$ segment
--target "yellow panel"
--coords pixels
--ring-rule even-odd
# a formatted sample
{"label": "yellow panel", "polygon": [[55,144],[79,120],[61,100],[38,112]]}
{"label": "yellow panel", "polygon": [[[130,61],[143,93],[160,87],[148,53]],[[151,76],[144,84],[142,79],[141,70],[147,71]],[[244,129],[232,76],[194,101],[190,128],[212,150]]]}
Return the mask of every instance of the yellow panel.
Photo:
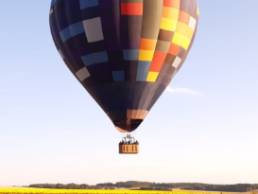
{"label": "yellow panel", "polygon": [[150,82],[155,82],[157,79],[159,75],[159,72],[149,72],[147,77],[147,81]]}
{"label": "yellow panel", "polygon": [[171,31],[175,31],[177,26],[178,21],[177,20],[173,20],[168,18],[161,18],[160,30],[161,29]]}
{"label": "yellow panel", "polygon": [[173,43],[187,50],[189,47],[191,42],[191,38],[188,38],[178,33],[175,33],[174,37],[173,38],[172,43]]}
{"label": "yellow panel", "polygon": [[139,60],[142,61],[152,61],[154,53],[154,51],[144,50],[140,50],[139,56]]}
{"label": "yellow panel", "polygon": [[168,7],[164,7],[163,10],[163,17],[168,18],[175,20],[178,20],[179,14],[179,10],[175,8]]}
{"label": "yellow panel", "polygon": [[176,30],[176,33],[178,33],[184,36],[185,36],[190,39],[192,38],[194,32],[192,28],[190,28],[187,24],[180,22],[178,22]]}

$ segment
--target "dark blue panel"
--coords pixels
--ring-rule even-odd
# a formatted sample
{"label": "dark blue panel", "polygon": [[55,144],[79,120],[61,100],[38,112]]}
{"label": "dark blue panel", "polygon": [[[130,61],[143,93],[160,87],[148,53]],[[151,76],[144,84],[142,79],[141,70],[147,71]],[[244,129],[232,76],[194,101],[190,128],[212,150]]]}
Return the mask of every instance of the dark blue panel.
{"label": "dark blue panel", "polygon": [[73,24],[62,30],[60,33],[61,38],[63,42],[65,42],[71,38],[72,38],[80,34],[84,33],[84,29],[83,26],[81,22],[80,22]]}
{"label": "dark blue panel", "polygon": [[82,56],[82,59],[83,63],[87,66],[97,64],[104,63],[108,61],[108,55],[106,51],[101,51],[103,52],[98,52],[90,54],[89,54]]}
{"label": "dark blue panel", "polygon": [[113,80],[116,81],[124,81],[125,79],[125,72],[123,71],[114,71],[112,72]]}
{"label": "dark blue panel", "polygon": [[138,64],[137,71],[137,75],[136,80],[139,81],[146,81],[147,74],[150,66],[150,62],[139,62]]}
{"label": "dark blue panel", "polygon": [[124,50],[123,52],[123,56],[124,60],[131,61],[136,61],[138,59],[139,51],[140,50],[134,49],[127,49],[129,50]]}
{"label": "dark blue panel", "polygon": [[98,6],[99,5],[99,1],[97,0],[80,0],[80,8],[81,10],[89,8]]}

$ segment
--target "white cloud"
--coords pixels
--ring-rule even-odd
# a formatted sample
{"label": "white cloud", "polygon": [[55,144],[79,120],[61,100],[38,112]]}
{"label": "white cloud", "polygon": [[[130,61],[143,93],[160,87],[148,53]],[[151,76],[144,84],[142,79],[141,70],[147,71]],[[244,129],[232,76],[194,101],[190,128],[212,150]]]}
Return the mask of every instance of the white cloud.
{"label": "white cloud", "polygon": [[173,94],[189,95],[194,96],[202,96],[204,95],[200,92],[189,88],[183,88],[185,87],[179,88],[174,88],[170,86],[168,86],[166,90],[166,92]]}

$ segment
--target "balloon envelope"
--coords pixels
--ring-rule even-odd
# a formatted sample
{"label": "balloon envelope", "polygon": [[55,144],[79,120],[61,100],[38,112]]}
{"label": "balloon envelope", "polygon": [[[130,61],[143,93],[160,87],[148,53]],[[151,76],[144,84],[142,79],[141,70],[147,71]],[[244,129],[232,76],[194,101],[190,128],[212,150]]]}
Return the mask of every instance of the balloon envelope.
{"label": "balloon envelope", "polygon": [[154,104],[170,82],[175,73],[179,70],[187,55],[197,28],[198,18],[198,8],[195,0],[52,0],[50,14],[50,25],[53,38],[57,48],[68,67],[71,71],[107,114],[119,130],[125,132],[130,132],[136,129],[144,119]]}

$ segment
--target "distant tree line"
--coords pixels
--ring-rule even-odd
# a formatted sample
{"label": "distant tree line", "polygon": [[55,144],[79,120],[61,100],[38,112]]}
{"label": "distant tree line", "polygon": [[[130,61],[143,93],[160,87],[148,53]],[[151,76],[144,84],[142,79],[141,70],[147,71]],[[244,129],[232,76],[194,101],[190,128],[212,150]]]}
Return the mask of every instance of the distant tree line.
{"label": "distant tree line", "polygon": [[94,185],[82,184],[73,184],[75,183],[67,184],[33,184],[28,186],[30,187],[37,188],[70,189],[119,189],[126,188],[124,189],[155,190],[168,190],[177,189],[192,190],[213,191],[235,192],[245,192],[249,191],[258,190],[258,184],[245,184],[223,185],[208,184],[196,183],[154,183],[150,182],[130,181],[126,181],[128,182],[106,183],[102,183]]}

